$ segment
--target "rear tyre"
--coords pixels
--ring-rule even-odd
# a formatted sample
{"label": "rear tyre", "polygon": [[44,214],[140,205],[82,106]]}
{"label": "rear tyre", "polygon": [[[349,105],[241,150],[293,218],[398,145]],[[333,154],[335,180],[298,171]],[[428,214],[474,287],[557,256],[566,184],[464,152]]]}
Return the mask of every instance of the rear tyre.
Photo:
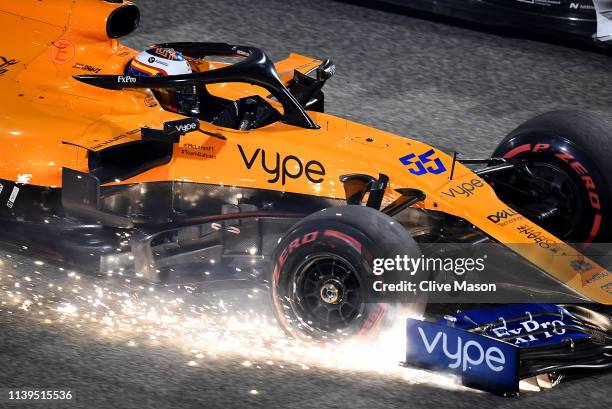
{"label": "rear tyre", "polygon": [[399,256],[419,257],[421,253],[415,241],[397,221],[372,208],[353,205],[329,208],[306,217],[294,226],[279,243],[274,255],[274,270],[270,281],[272,285],[271,295],[274,312],[279,323],[288,334],[296,338],[311,340],[328,340],[347,337],[372,338],[384,328],[391,325],[397,309],[395,305],[368,302],[366,285],[374,258],[393,258]]}
{"label": "rear tyre", "polygon": [[610,224],[612,216],[612,131],[608,125],[592,114],[576,111],[555,111],[546,113],[529,120],[510,133],[498,146],[492,156],[526,164],[523,172],[507,171],[490,179],[499,198],[566,242],[585,244],[596,242],[610,242],[611,237]]}

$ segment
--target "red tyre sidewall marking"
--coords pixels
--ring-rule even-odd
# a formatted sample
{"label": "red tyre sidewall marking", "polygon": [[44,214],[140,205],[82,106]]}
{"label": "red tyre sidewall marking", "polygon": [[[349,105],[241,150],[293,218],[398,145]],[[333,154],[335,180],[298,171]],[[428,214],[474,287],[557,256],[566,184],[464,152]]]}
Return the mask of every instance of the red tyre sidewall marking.
{"label": "red tyre sidewall marking", "polygon": [[373,311],[369,314],[367,319],[363,323],[361,327],[358,332],[358,337],[364,338],[370,336],[374,333],[376,333],[376,328],[380,326],[386,313],[388,309],[388,304],[378,303],[373,306]]}
{"label": "red tyre sidewall marking", "polygon": [[362,249],[362,244],[358,241],[352,237],[346,234],[336,230],[328,230],[330,229],[324,231],[324,236],[331,237],[339,239],[343,241],[352,247],[361,255]]}
{"label": "red tyre sidewall marking", "polygon": [[516,147],[504,154],[503,158],[511,158],[521,153],[532,150],[531,149],[531,145],[530,144],[527,144]]}
{"label": "red tyre sidewall marking", "polygon": [[[600,212],[601,208],[599,201],[599,196],[595,190],[595,186],[592,179],[589,174],[588,169],[578,161],[570,154],[563,152],[559,152],[554,155],[570,166],[573,171],[584,181],[586,190],[589,194],[589,202],[595,211],[594,220],[589,235],[583,244],[590,244],[597,235],[601,227],[601,222],[602,216]],[[525,144],[517,146],[504,154],[502,157],[508,159],[525,152],[531,152],[535,153],[549,150],[551,144],[539,143],[533,144]]]}
{"label": "red tyre sidewall marking", "polygon": [[[278,312],[279,317],[286,327],[290,327],[284,315],[284,308],[282,303],[278,294],[278,288],[280,284],[280,278],[281,270],[287,260],[288,256],[303,245],[315,241],[319,236],[320,231],[312,231],[292,240],[282,251],[278,261],[275,265],[273,273],[272,295],[274,305]],[[376,303],[373,311],[363,323],[357,334],[360,337],[366,337],[381,324],[384,317],[388,309],[388,305],[381,303]],[[323,237],[329,237],[338,239],[343,241],[349,245],[359,253],[362,254],[363,245],[359,241],[345,233],[336,230],[326,229],[323,233]],[[300,338],[305,339],[308,338],[298,334]]]}

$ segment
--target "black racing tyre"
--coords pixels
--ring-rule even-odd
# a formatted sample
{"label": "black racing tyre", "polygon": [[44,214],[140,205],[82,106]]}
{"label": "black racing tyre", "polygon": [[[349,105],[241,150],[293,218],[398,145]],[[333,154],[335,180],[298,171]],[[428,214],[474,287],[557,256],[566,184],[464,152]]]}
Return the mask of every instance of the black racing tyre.
{"label": "black racing tyre", "polygon": [[492,155],[525,164],[524,172],[508,171],[491,177],[491,182],[499,198],[521,212],[535,222],[566,242],[581,244],[610,242],[612,234],[610,228],[612,213],[612,129],[605,123],[590,113],[566,110],[546,113],[529,120],[511,132],[498,146]]}
{"label": "black racing tyre", "polygon": [[328,340],[353,337],[364,339],[372,339],[384,328],[392,324],[398,308],[396,304],[368,302],[366,283],[372,271],[372,259],[377,258],[393,258],[397,256],[420,257],[420,251],[415,241],[398,222],[383,213],[368,207],[349,205],[328,208],[308,216],[296,224],[284,237],[277,246],[273,258],[274,267],[270,281],[273,310],[279,323],[286,332],[295,338],[307,340]]}

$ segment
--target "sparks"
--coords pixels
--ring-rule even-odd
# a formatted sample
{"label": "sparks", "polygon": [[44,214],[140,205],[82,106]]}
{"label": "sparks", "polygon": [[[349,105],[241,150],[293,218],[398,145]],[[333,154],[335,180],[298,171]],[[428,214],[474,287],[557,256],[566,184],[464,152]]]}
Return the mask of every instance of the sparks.
{"label": "sparks", "polygon": [[[313,344],[286,337],[267,307],[267,292],[253,289],[233,295],[229,292],[200,295],[194,287],[165,285],[147,286],[138,280],[120,281],[115,278],[88,276],[46,266],[42,267],[34,261],[20,260],[16,256],[0,270],[0,300],[24,314],[30,314],[42,324],[72,326],[76,328],[86,328],[88,333],[122,343],[131,348],[154,346],[184,351],[186,366],[199,366],[202,359],[236,359],[246,372],[270,366],[308,371],[312,368],[373,372],[409,382],[425,382],[443,388],[463,388],[450,378],[419,370],[402,368],[398,364],[405,355],[403,349],[405,337],[402,325],[380,337],[376,345],[357,341],[330,342]],[[33,276],[27,265],[40,267],[41,274]],[[256,395],[261,393],[253,388],[248,394]],[[0,313],[12,313],[9,307]]]}

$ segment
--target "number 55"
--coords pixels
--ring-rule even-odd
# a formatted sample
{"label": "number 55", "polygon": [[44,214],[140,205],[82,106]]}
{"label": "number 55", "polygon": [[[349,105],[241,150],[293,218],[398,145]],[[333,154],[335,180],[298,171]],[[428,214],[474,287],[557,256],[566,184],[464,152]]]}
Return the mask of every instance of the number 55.
{"label": "number 55", "polygon": [[435,154],[434,148],[430,150],[422,154],[418,155],[418,160],[412,160],[417,156],[414,154],[409,154],[405,156],[400,158],[400,162],[405,165],[409,166],[408,169],[413,175],[420,176],[427,173],[436,174],[442,173],[447,170],[439,158],[434,158],[433,161],[434,166],[424,166],[432,161],[431,156]]}

